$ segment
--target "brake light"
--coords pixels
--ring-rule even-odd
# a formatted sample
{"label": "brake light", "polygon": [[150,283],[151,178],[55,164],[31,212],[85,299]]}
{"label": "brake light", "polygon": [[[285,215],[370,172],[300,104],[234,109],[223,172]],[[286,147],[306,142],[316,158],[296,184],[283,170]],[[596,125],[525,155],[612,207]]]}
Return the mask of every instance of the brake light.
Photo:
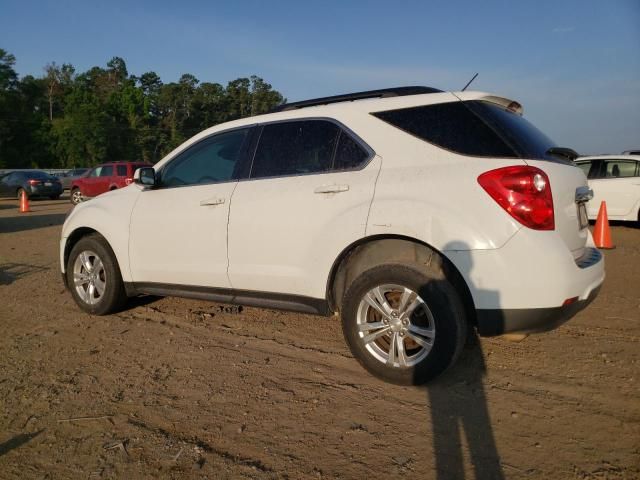
{"label": "brake light", "polygon": [[130,185],[133,181],[133,179],[131,178],[126,178],[125,180],[125,184],[128,185]]}
{"label": "brake light", "polygon": [[478,182],[493,199],[514,218],[525,226],[535,230],[554,230],[555,226],[553,200],[550,183],[547,174],[536,167],[528,166],[511,166],[485,172],[478,177]]}
{"label": "brake light", "polygon": [[43,183],[39,180],[32,179],[28,180],[29,185],[33,186]]}

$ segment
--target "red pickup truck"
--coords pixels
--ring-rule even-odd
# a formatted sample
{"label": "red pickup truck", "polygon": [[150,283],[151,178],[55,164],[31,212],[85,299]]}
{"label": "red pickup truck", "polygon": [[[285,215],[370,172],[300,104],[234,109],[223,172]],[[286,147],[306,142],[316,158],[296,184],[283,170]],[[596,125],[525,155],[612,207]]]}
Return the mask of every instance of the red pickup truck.
{"label": "red pickup truck", "polygon": [[109,191],[129,185],[132,181],[135,170],[142,167],[148,167],[153,165],[148,163],[138,162],[123,162],[111,162],[102,164],[93,168],[83,176],[74,180],[71,185],[70,191],[71,191],[70,199],[73,204],[77,204],[88,198],[94,197],[103,193]]}

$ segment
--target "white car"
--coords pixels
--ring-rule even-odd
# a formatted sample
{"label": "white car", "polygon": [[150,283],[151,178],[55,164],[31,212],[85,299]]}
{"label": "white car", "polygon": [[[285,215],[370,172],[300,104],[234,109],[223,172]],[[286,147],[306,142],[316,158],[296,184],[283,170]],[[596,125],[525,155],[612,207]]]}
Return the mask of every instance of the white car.
{"label": "white car", "polygon": [[590,219],[596,219],[601,202],[606,201],[608,218],[611,220],[640,221],[640,155],[624,154],[626,155],[607,155],[583,157],[576,160],[577,165],[582,168],[594,193],[593,199],[588,205],[587,211]]}
{"label": "white car", "polygon": [[134,184],[76,206],[64,223],[60,245],[62,275],[78,306],[98,316],[122,308],[127,297],[144,294],[181,296],[329,316],[340,314],[346,340],[356,358],[371,374],[398,384],[420,384],[436,376],[457,360],[470,328],[483,335],[548,330],[567,320],[594,299],[604,279],[604,260],[592,242],[584,207],[591,195],[583,171],[563,157],[570,150],[559,148],[523,118],[521,105],[508,99],[482,92],[444,92],[426,87],[403,87],[319,99],[283,105],[276,112],[217,125],[193,137],[152,167],[137,170]]}

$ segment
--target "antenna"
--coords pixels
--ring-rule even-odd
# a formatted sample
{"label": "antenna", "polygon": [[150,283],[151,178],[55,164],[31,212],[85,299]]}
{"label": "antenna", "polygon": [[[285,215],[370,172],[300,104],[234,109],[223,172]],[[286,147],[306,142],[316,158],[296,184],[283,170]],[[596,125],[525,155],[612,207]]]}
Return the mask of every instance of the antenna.
{"label": "antenna", "polygon": [[464,87],[461,91],[465,91],[469,85],[473,82],[478,75],[478,73],[476,73],[471,79]]}

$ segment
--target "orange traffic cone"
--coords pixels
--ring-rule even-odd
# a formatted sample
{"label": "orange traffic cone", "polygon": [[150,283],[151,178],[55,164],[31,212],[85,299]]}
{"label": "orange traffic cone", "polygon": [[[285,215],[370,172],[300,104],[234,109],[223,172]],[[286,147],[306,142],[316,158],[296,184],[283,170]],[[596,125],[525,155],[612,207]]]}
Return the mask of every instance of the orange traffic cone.
{"label": "orange traffic cone", "polygon": [[602,200],[600,207],[595,226],[593,234],[596,247],[600,249],[611,249],[615,248],[612,242],[611,237],[606,206],[606,202]]}
{"label": "orange traffic cone", "polygon": [[21,195],[19,212],[22,213],[26,213],[30,212],[29,201],[25,191],[23,189]]}

